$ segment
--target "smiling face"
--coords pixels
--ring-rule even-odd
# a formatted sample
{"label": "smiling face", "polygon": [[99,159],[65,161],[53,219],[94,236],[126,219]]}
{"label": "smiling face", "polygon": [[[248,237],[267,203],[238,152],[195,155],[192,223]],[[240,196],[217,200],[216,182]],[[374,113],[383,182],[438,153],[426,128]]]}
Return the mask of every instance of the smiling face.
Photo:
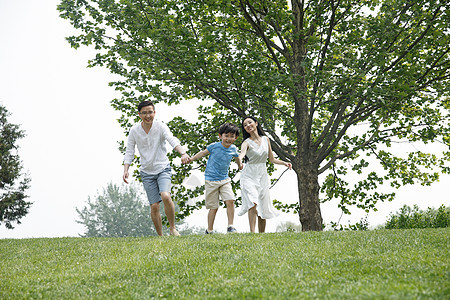
{"label": "smiling face", "polygon": [[219,134],[219,138],[221,139],[222,143],[223,146],[227,148],[231,146],[236,140],[237,139],[237,135],[234,133],[222,133],[224,134]]}
{"label": "smiling face", "polygon": [[243,122],[242,124],[245,131],[250,134],[253,132],[257,133],[257,129],[258,123],[256,122],[251,118],[246,118]]}
{"label": "smiling face", "polygon": [[155,115],[155,110],[153,106],[149,105],[142,108],[139,112],[139,116],[142,121],[144,124],[145,125],[151,125],[154,119]]}

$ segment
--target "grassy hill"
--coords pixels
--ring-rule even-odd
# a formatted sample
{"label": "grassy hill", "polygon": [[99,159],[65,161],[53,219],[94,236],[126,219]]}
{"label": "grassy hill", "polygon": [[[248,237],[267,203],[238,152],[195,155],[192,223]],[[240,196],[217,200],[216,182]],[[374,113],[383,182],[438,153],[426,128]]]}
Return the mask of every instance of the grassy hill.
{"label": "grassy hill", "polygon": [[359,232],[326,232],[212,235],[200,235],[177,237],[119,238],[60,238],[46,239],[0,240],[0,299],[21,299],[25,298],[68,299],[86,298],[105,299],[145,299],[158,298],[181,299],[355,299],[450,299],[449,241],[450,228],[440,229],[398,230],[383,230]]}

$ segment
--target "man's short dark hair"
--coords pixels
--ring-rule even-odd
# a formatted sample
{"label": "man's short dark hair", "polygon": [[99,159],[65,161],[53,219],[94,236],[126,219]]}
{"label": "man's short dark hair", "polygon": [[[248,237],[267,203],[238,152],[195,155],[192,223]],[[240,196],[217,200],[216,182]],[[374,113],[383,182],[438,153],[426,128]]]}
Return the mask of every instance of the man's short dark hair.
{"label": "man's short dark hair", "polygon": [[155,108],[153,102],[146,100],[144,101],[142,101],[138,106],[138,112],[140,112],[142,108],[146,107],[147,106],[152,106],[154,110]]}
{"label": "man's short dark hair", "polygon": [[219,127],[219,134],[221,135],[225,133],[233,133],[237,136],[239,136],[239,127],[231,123],[225,123]]}

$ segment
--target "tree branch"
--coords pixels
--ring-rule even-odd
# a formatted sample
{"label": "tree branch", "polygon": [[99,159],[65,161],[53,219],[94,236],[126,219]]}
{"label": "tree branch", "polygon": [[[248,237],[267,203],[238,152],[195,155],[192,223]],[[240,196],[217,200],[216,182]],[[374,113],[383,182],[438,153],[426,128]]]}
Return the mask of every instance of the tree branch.
{"label": "tree branch", "polygon": [[[436,67],[438,62],[448,53],[450,52],[450,48],[447,48],[446,51],[445,51],[437,58],[435,60],[431,65],[424,73],[422,76],[417,79],[417,82],[420,82],[424,80],[424,79],[427,75],[430,72]],[[425,86],[424,85],[423,86],[422,84],[421,88]],[[447,70],[449,69],[447,68],[446,68]],[[425,84],[426,87],[427,84]]]}
{"label": "tree branch", "polygon": [[342,154],[339,154],[331,158],[329,162],[324,165],[323,167],[318,170],[318,174],[322,173],[330,167],[336,160],[345,158],[352,155],[361,149],[371,144],[377,135],[380,127],[383,122],[380,122],[377,128],[372,135],[368,140],[352,149],[352,150]]}
{"label": "tree branch", "polygon": [[[322,161],[335,149],[339,142],[346,132],[348,128],[352,125],[357,123],[365,119],[371,115],[375,111],[379,108],[377,105],[371,106],[370,105],[359,111],[359,106],[354,110],[352,114],[348,115],[348,119],[342,128],[334,139],[333,144],[332,142],[330,146],[326,145],[319,151],[318,160],[318,164]],[[337,132],[332,130],[332,134],[330,134],[330,138],[333,138]],[[362,99],[359,104],[361,105],[363,101]]]}
{"label": "tree branch", "polygon": [[[383,73],[387,72],[400,62],[420,41],[424,38],[426,34],[433,25],[429,24],[427,27],[417,39],[405,50],[399,55],[395,61],[391,63],[391,65],[385,68],[382,72]],[[434,20],[437,16],[440,10],[439,6],[434,13],[432,19],[430,20]]]}
{"label": "tree branch", "polygon": [[290,60],[290,55],[287,49],[282,49],[268,38],[265,34],[263,29],[260,24],[255,22],[246,9],[246,6],[248,6],[252,13],[255,19],[258,20],[258,18],[255,12],[252,8],[248,0],[244,4],[242,0],[239,1],[239,2],[245,18],[256,31],[257,35],[261,37],[266,45],[267,49],[270,53],[272,57],[272,59],[276,64],[280,72],[284,74],[286,73],[276,55],[273,50],[274,48],[283,55],[286,59]]}
{"label": "tree branch", "polygon": [[[326,125],[322,131],[320,135],[312,145],[316,150],[319,146],[327,136],[329,136],[330,132],[329,131],[332,125],[335,124],[335,127],[342,119],[342,115],[344,112],[349,103],[351,97],[347,97],[347,100],[343,103],[341,102],[342,100],[346,95],[342,95],[339,99],[333,100],[334,101],[339,102],[336,106],[331,115]],[[335,120],[336,116],[340,113],[341,117],[337,117]]]}

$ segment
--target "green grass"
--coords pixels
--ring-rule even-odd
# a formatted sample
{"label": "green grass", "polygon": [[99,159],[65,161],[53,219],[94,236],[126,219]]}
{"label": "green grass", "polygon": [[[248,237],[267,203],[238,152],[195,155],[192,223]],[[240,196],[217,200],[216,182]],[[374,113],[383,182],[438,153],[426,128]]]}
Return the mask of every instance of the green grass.
{"label": "green grass", "polygon": [[104,299],[133,298],[144,299],[159,298],[182,299],[337,299],[450,299],[449,242],[450,228],[439,229],[383,230],[360,232],[321,232],[262,234],[204,235],[176,237],[120,238],[60,238],[46,239],[0,240],[0,299],[22,299],[26,298],[67,299],[87,298]]}

